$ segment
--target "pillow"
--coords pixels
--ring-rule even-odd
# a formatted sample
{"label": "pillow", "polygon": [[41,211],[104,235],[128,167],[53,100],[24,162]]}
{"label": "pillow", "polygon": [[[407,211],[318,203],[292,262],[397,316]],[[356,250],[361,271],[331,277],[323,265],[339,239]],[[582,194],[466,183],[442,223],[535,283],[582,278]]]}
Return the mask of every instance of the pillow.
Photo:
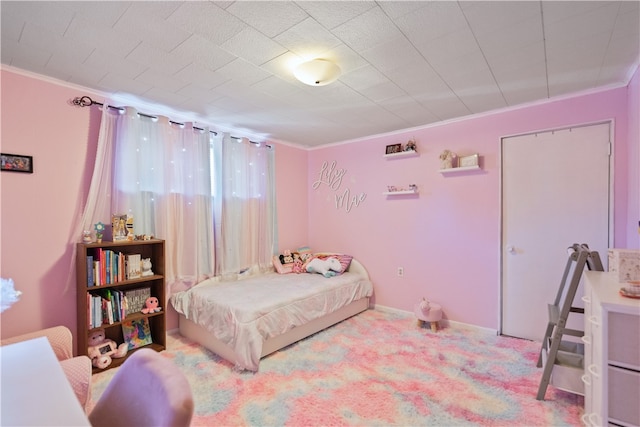
{"label": "pillow", "polygon": [[275,269],[279,274],[285,274],[292,273],[293,269],[293,263],[283,264],[280,260],[280,256],[273,256],[272,258],[272,262]]}
{"label": "pillow", "polygon": [[311,250],[308,246],[304,246],[297,249],[298,256],[299,256],[303,263],[308,261],[309,260],[310,260],[313,255],[312,251]]}
{"label": "pillow", "polygon": [[316,253],[315,256],[325,259],[329,257],[333,257],[338,259],[341,265],[341,270],[336,274],[342,274],[348,269],[353,258],[354,257],[349,255],[343,254],[339,254],[326,252],[324,253]]}
{"label": "pillow", "polygon": [[349,255],[343,254],[336,254],[335,257],[337,257],[342,267],[340,273],[344,273],[349,267],[353,258],[354,257]]}

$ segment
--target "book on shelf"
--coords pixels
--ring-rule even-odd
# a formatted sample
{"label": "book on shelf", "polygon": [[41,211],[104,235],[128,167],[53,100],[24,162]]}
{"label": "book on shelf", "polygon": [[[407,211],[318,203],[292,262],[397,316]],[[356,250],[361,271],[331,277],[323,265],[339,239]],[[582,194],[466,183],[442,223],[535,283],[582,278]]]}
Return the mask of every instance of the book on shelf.
{"label": "book on shelf", "polygon": [[88,287],[115,284],[123,281],[141,277],[141,254],[126,254],[114,251],[108,249],[98,248],[95,253],[91,255],[87,255],[87,283]]}
{"label": "book on shelf", "polygon": [[126,256],[126,262],[127,280],[135,279],[141,277],[141,254],[130,254]]}
{"label": "book on shelf", "polygon": [[102,306],[101,302],[102,298],[98,295],[92,295],[92,328],[97,328],[103,325]]}
{"label": "book on shelf", "polygon": [[124,340],[128,345],[128,350],[132,350],[152,343],[152,340],[149,322],[148,318],[139,318],[128,321],[122,323],[122,328]]}
{"label": "book on shelf", "polygon": [[89,328],[96,328],[104,325],[108,325],[123,321],[127,315],[126,311],[127,303],[123,291],[108,289],[94,293],[87,293],[87,315]]}
{"label": "book on shelf", "polygon": [[89,255],[86,257],[87,279],[87,287],[92,287],[95,285],[94,280],[94,265],[93,256]]}
{"label": "book on shelf", "polygon": [[140,312],[144,308],[146,299],[151,296],[151,289],[148,287],[144,288],[140,288],[132,290],[126,291],[125,294],[126,303],[127,307],[126,312],[126,317],[130,314]]}

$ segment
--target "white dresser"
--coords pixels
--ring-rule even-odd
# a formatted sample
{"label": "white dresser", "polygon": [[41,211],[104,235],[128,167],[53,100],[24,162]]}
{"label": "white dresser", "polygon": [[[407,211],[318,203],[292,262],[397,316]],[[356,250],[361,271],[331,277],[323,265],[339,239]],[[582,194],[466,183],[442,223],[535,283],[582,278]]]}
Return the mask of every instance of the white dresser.
{"label": "white dresser", "polygon": [[640,299],[623,298],[618,291],[624,284],[619,283],[615,275],[607,272],[587,271],[585,275],[585,295],[583,299],[585,307],[585,333],[583,340],[585,347],[585,372],[582,379],[585,384],[585,412],[582,419],[586,426],[618,425],[623,426],[640,426]]}

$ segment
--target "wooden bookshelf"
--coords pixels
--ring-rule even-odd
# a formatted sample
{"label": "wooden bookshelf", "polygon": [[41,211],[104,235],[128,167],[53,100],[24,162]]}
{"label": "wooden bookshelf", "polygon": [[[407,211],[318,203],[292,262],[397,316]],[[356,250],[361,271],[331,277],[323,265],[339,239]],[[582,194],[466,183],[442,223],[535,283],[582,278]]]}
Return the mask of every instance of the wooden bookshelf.
{"label": "wooden bookshelf", "polygon": [[[166,310],[165,271],[165,255],[164,240],[155,239],[143,241],[124,241],[93,243],[78,243],[76,258],[77,286],[77,351],[79,355],[86,355],[88,351],[88,333],[97,328],[92,326],[88,308],[88,295],[104,295],[108,289],[111,292],[118,291],[129,292],[137,289],[150,288],[150,296],[158,298],[159,306],[163,309],[159,312],[146,314],[140,312],[130,313],[120,321],[114,321],[110,323],[106,321],[99,327],[104,329],[106,337],[113,340],[119,345],[124,342],[122,323],[141,318],[148,318],[153,343],[140,348],[151,348],[159,352],[166,348],[166,321],[165,314]],[[142,259],[151,258],[153,275],[130,279],[120,276],[121,281],[113,277],[109,283],[103,283],[99,285],[89,286],[89,271],[87,257],[91,256],[96,260],[100,250],[126,255],[139,254]],[[137,349],[130,350],[124,358],[113,358],[110,365],[107,369],[119,366]],[[102,369],[94,368],[94,373],[102,371]]]}

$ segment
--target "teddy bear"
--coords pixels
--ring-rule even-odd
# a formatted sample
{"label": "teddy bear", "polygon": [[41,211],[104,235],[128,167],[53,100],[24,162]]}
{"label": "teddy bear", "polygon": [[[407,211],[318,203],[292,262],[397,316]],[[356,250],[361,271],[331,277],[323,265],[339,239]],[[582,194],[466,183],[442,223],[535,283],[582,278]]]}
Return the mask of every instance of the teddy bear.
{"label": "teddy bear", "polygon": [[112,358],[121,358],[125,356],[129,346],[125,343],[118,345],[113,340],[106,338],[105,330],[101,328],[89,332],[88,339],[88,356],[92,361],[92,365],[97,368],[104,369],[110,365],[112,361]]}
{"label": "teddy bear", "polygon": [[151,258],[143,258],[141,262],[142,274],[140,274],[144,277],[145,276],[151,276],[154,274],[152,270],[152,265]]}
{"label": "teddy bear", "polygon": [[145,307],[140,311],[145,314],[159,312],[163,309],[157,305],[160,303],[156,297],[150,297],[145,300]]}
{"label": "teddy bear", "polygon": [[312,273],[317,273],[321,274],[326,277],[330,277],[334,276],[342,271],[342,267],[339,260],[335,257],[331,257],[326,259],[316,258],[313,259],[306,264],[306,268],[307,272]]}

